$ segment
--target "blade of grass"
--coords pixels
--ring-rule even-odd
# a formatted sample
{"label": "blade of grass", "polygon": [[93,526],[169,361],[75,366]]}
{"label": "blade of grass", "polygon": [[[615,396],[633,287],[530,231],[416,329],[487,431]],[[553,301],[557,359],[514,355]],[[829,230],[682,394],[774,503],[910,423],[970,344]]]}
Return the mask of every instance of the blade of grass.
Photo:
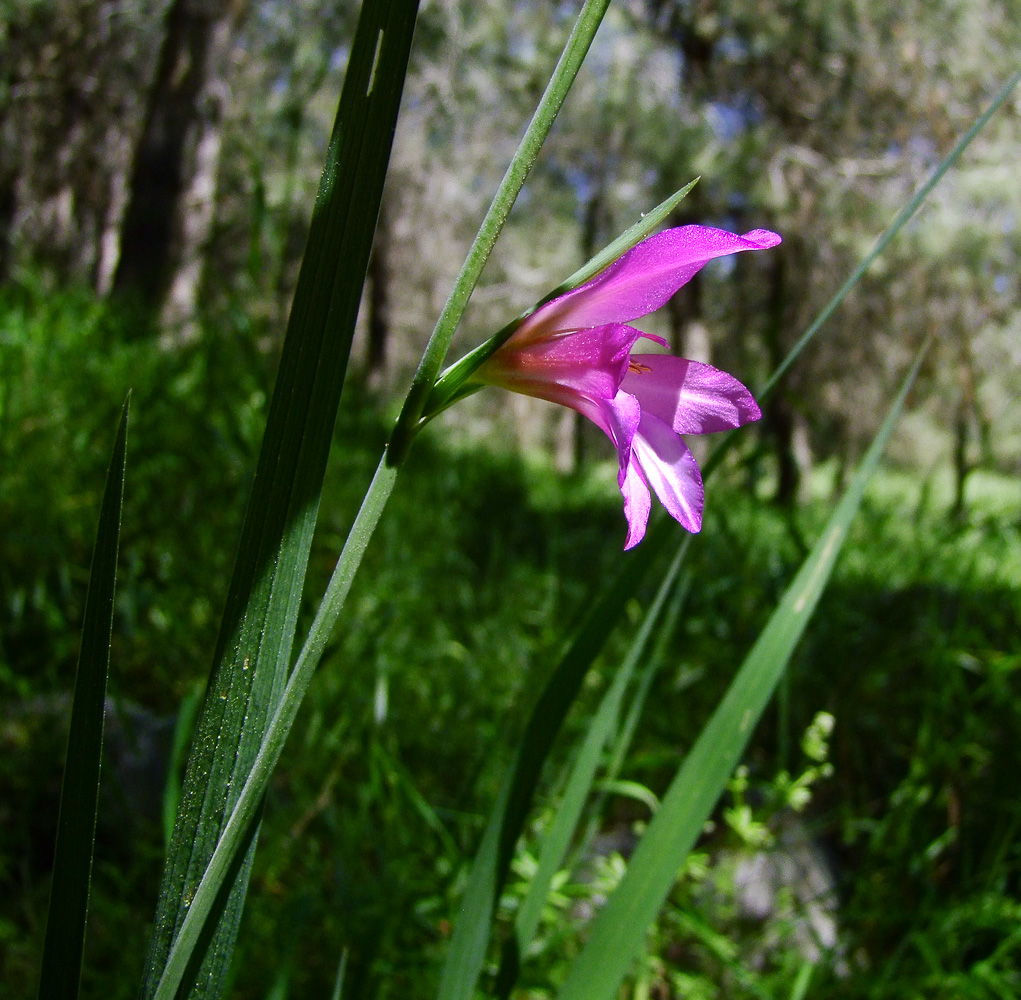
{"label": "blade of grass", "polygon": [[660,550],[647,545],[633,551],[599,601],[592,606],[538,698],[522,735],[512,764],[494,806],[473,864],[442,973],[438,996],[442,1000],[467,1000],[471,997],[484,960],[494,911],[503,888],[514,849],[530,807],[541,769],[586,674],[615,623],[619,606],[633,594],[638,582]]}
{"label": "blade of grass", "polygon": [[526,954],[536,931],[554,879],[566,856],[591,790],[607,742],[617,728],[624,694],[658,624],[666,601],[673,588],[691,536],[687,536],[678,549],[643,620],[642,624],[588,728],[560,800],[550,828],[543,840],[538,865],[517,915],[514,934],[507,940],[497,980],[497,996],[507,997],[517,978],[521,959]]}
{"label": "blade of grass", "polygon": [[921,349],[883,425],[824,530],[675,777],[629,863],[626,874],[595,921],[586,946],[570,968],[558,1000],[598,1000],[615,996],[627,971],[643,947],[648,930],[667,897],[681,867],[718,800],[822,594],[867,485],[901,411],[926,348]]}
{"label": "blade of grass", "polygon": [[658,799],[648,787],[638,782],[625,779],[602,779],[595,785],[599,791],[617,796],[630,798],[645,805],[653,815],[658,809],[660,804]]}
{"label": "blade of grass", "polygon": [[[665,661],[669,643],[673,636],[690,586],[691,579],[690,574],[684,577],[678,586],[674,597],[658,631],[656,645],[641,676],[605,771],[605,778],[610,781],[617,778],[622,768],[635,733],[653,680],[661,664]],[[590,816],[585,831],[579,839],[569,863],[572,869],[583,855],[597,832],[607,796],[600,793],[589,812]]]}
{"label": "blade of grass", "polygon": [[331,1000],[342,1000],[348,953],[346,948],[342,950],[331,996]]}
{"label": "blade of grass", "polygon": [[[163,880],[142,991],[145,1000],[153,996],[173,942],[262,741],[266,725],[283,692],[318,505],[403,86],[418,4],[417,0],[375,0],[362,7],[285,338],[278,374],[209,682],[188,763],[177,820]],[[218,997],[230,961],[252,853],[243,862],[199,978],[198,995]]]}
{"label": "blade of grass", "polygon": [[123,405],[101,507],[84,614],[81,644],[75,681],[60,801],[52,881],[38,995],[39,1000],[74,1000],[79,993],[98,805],[106,691],[110,660],[116,576],[124,486],[130,393]]}
{"label": "blade of grass", "polygon": [[665,660],[669,643],[675,633],[680,614],[686,600],[691,578],[688,574],[677,587],[674,598],[658,630],[657,642],[644,670],[613,749],[606,770],[606,776],[611,779],[616,778],[623,765],[635,733],[654,678],[660,666]]}
{"label": "blade of grass", "polygon": [[427,344],[391,438],[388,460],[395,464],[401,464],[416,431],[428,397],[434,388],[452,337],[511,209],[538,155],[581,66],[611,0],[586,0],[576,19],[570,35],[548,85],[500,184]]}
{"label": "blade of grass", "polygon": [[815,962],[810,960],[806,960],[799,970],[791,989],[790,1000],[803,1000],[807,994],[810,983],[815,967]]}

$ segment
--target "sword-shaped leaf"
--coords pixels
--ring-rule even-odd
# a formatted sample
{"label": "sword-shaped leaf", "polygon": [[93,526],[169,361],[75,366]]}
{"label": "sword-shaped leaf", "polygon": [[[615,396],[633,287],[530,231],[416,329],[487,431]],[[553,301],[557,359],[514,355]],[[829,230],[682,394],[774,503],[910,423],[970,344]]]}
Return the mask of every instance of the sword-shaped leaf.
{"label": "sword-shaped leaf", "polygon": [[880,430],[821,535],[676,775],[629,863],[626,874],[595,921],[585,947],[571,967],[558,1000],[608,1000],[616,994],[620,984],[643,947],[648,932],[738,762],[824,590],[867,485],[896,422],[925,352],[921,350]]}
{"label": "sword-shaped leaf", "polygon": [[129,396],[123,405],[102,502],[83,621],[82,637],[74,689],[59,812],[53,873],[38,1000],[75,1000],[79,991],[98,805],[106,691],[109,668],[126,456]]}

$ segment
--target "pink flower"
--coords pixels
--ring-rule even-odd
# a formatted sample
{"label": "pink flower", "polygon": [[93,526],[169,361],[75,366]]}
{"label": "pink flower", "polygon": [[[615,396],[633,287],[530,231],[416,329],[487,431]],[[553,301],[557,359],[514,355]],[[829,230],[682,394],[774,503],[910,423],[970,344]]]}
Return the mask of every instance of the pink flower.
{"label": "pink flower", "polygon": [[651,506],[650,485],[669,513],[690,532],[700,531],[704,498],[701,474],[695,459],[679,435],[717,432],[759,419],[760,410],[746,387],[732,376],[706,364],[662,354],[631,354],[637,340],[644,337],[667,346],[662,339],[642,332],[626,324],[658,309],[710,259],[741,251],[766,249],[781,242],[778,234],[759,229],[741,236],[705,226],[692,225],[663,231],[636,245],[592,280],[538,308],[474,374],[477,380],[571,407],[600,427],[616,446],[619,462],[618,479],[629,529],[625,549],[635,546],[644,536]]}

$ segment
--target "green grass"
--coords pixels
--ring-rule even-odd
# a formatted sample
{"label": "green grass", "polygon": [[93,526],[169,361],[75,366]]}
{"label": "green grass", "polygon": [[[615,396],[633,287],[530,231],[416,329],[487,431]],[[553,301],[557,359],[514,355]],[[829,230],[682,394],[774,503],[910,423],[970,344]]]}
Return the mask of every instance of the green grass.
{"label": "green grass", "polygon": [[[345,946],[349,996],[431,997],[468,865],[529,705],[523,695],[548,670],[596,580],[619,562],[624,525],[612,475],[594,465],[575,478],[479,448],[444,449],[434,428],[416,443],[349,598],[349,611],[316,678],[273,785],[240,939],[235,996],[262,996],[290,953],[292,995],[327,994]],[[1021,548],[1016,481],[982,472],[971,476],[966,520],[954,522],[942,478],[889,469],[878,477],[776,704],[771,706],[746,758],[753,803],[763,817],[779,770],[802,768],[797,741],[818,710],[837,719],[829,750],[835,773],[816,787],[806,819],[835,862],[847,975],[840,977],[826,963],[812,975],[811,995],[981,997],[1016,993],[1020,809],[1016,804]],[[248,336],[239,328],[186,353],[167,355],[125,336],[123,321],[81,295],[44,296],[23,289],[0,298],[0,636],[0,977],[5,995],[27,995],[35,986],[48,884],[48,843],[65,729],[58,710],[27,710],[69,687],[106,450],[126,384],[136,385],[110,692],[167,715],[206,673],[264,409],[266,358],[229,361]],[[690,550],[688,602],[621,777],[661,793],[785,588],[830,509],[821,496],[789,518],[756,499],[735,470],[710,486],[705,529]],[[642,974],[705,991],[715,982],[728,996],[789,995],[800,966],[788,941],[758,973],[749,963],[766,930],[734,914],[720,864],[735,835],[721,822],[698,848],[710,870],[680,883],[654,936],[660,955]],[[162,838],[158,815],[124,822],[106,797],[101,804],[83,995],[134,996],[157,884]],[[351,385],[333,444],[346,472],[328,475],[310,570],[310,595],[321,591],[386,435],[380,404]],[[529,995],[547,995],[586,932],[570,909],[552,948],[523,971]],[[608,666],[590,680],[549,767],[538,812],[549,807],[559,771],[611,676]],[[635,800],[612,796],[603,822],[624,827],[648,816]],[[637,600],[604,662],[616,663],[643,610]]]}

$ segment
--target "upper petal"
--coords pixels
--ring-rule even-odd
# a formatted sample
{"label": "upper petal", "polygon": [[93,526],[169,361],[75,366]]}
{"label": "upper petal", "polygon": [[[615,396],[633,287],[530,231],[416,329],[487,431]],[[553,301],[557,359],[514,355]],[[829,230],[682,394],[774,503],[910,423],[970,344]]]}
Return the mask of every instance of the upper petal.
{"label": "upper petal", "polygon": [[710,259],[741,251],[766,249],[780,243],[780,236],[767,230],[754,230],[742,236],[711,227],[689,225],[664,231],[650,237],[630,250],[589,282],[543,306],[525,321],[515,335],[524,339],[560,331],[627,322],[657,310]]}
{"label": "upper petal", "polygon": [[643,412],[638,430],[632,442],[632,460],[637,460],[646,479],[666,509],[683,527],[694,533],[700,532],[704,499],[704,490],[700,471],[693,455],[681,439],[669,426],[655,416]]}
{"label": "upper petal", "polygon": [[634,355],[621,388],[637,397],[644,413],[652,414],[672,427],[675,432],[695,434],[708,433],[734,428],[760,418],[761,413],[749,390],[739,381],[727,373],[706,364],[673,356],[656,354]]}
{"label": "upper petal", "polygon": [[642,334],[634,328],[621,324],[611,324],[600,327],[570,332],[541,339],[519,340],[514,336],[491,356],[478,370],[475,377],[484,381],[530,395],[563,403],[562,388],[588,397],[612,400],[616,395],[628,366],[631,347]]}

